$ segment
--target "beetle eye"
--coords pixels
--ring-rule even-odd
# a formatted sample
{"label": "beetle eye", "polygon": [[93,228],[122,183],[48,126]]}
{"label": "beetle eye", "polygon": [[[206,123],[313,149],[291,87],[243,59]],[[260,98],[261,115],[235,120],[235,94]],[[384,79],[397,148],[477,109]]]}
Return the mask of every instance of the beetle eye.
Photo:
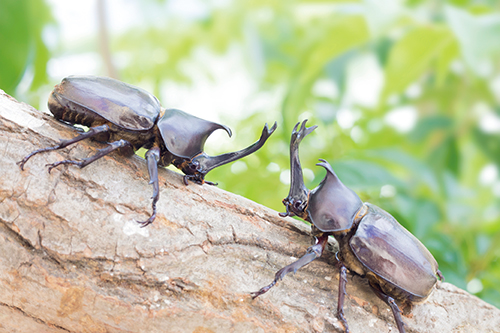
{"label": "beetle eye", "polygon": [[189,163],[189,166],[190,170],[195,171],[197,171],[199,167],[199,162],[197,161],[193,161]]}
{"label": "beetle eye", "polygon": [[300,200],[298,200],[293,203],[293,207],[298,210],[299,210],[300,206],[302,205],[302,201]]}

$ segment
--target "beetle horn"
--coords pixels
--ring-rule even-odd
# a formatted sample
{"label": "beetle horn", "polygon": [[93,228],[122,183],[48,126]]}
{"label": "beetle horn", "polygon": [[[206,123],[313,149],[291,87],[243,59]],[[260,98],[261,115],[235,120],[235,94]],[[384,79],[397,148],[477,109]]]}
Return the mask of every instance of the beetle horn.
{"label": "beetle horn", "polygon": [[303,179],[303,175],[299,155],[299,145],[303,138],[315,130],[317,126],[306,127],[307,118],[302,123],[298,122],[293,129],[290,144],[290,159],[291,181],[289,194],[283,201],[286,208],[286,213],[279,213],[281,217],[298,215],[298,213],[302,213],[307,205],[309,191],[305,185]]}
{"label": "beetle horn", "polygon": [[273,126],[269,130],[267,123],[265,125],[262,131],[261,136],[258,141],[248,147],[238,151],[219,155],[217,156],[209,156],[203,153],[192,159],[199,162],[199,169],[201,173],[206,174],[211,170],[222,165],[229,163],[242,158],[256,151],[261,148],[270,136],[277,128],[277,123],[275,122]]}

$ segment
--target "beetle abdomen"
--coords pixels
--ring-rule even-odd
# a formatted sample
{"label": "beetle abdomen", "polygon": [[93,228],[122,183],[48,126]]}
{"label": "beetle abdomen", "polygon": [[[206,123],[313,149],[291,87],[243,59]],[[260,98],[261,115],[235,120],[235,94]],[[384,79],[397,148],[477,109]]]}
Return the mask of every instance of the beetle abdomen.
{"label": "beetle abdomen", "polygon": [[349,243],[352,250],[360,262],[369,270],[378,276],[413,295],[424,298],[428,296],[437,281],[436,274],[438,270],[438,264],[431,254],[420,241],[396,221],[390,214],[374,205],[366,204],[369,208],[368,212],[360,222],[355,234],[351,239]]}
{"label": "beetle abdomen", "polygon": [[107,121],[104,118],[84,107],[80,105],[74,103],[57,94],[53,91],[49,96],[48,105],[49,109],[55,118],[68,122],[72,124],[80,124],[89,127],[101,125]]}
{"label": "beetle abdomen", "polygon": [[92,113],[123,129],[133,131],[146,131],[151,129],[156,124],[161,110],[161,106],[157,98],[146,91],[134,86],[106,77],[84,76],[71,76],[62,80],[60,84],[56,86],[52,94],[59,103],[59,104],[69,108],[78,114],[82,114],[80,108],[86,109],[88,113]]}

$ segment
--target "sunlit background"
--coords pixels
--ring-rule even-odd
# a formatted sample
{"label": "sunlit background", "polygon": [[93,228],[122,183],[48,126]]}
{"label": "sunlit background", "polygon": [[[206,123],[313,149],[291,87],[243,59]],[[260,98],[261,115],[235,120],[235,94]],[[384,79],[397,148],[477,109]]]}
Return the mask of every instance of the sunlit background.
{"label": "sunlit background", "polygon": [[111,76],[153,92],[165,107],[173,107],[230,126],[235,134],[231,139],[221,130],[207,141],[206,151],[211,154],[237,150],[257,140],[264,124],[278,121],[278,130],[258,153],[210,172],[206,179],[219,182],[220,187],[281,211],[281,199],[288,194],[289,172],[288,142],[294,123],[306,119],[320,127],[301,143],[301,157],[306,184],[313,189],[324,176],[324,170],[314,166],[318,158],[327,158],[343,181],[364,199],[385,208],[424,243],[435,256],[447,280],[500,308],[500,4],[497,0],[413,1],[203,0],[0,0],[0,89],[46,112],[47,95],[65,75],[90,74]]}

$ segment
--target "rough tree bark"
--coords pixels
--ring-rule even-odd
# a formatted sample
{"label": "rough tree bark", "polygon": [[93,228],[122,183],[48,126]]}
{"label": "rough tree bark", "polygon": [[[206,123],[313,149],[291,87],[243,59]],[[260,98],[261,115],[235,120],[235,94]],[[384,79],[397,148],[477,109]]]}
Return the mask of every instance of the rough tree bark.
{"label": "rough tree bark", "polygon": [[[38,148],[54,144],[61,138],[72,138],[76,133],[65,125],[23,103],[18,102],[0,90],[0,332],[329,332],[342,332],[342,326],[336,318],[338,274],[332,252],[286,278],[268,293],[253,301],[249,294],[272,281],[276,271],[303,254],[311,243],[309,227],[299,221],[279,218],[276,212],[241,197],[211,186],[183,185],[180,174],[165,169],[160,171],[161,193],[156,221],[146,228],[139,228],[135,220],[144,220],[149,215],[151,193],[145,161],[137,157],[128,158],[115,154],[105,157],[83,169],[64,167],[48,172],[44,164],[62,159],[87,157],[103,145],[86,141],[62,150],[35,156],[22,172],[16,164],[26,154]],[[500,332],[500,310],[448,283],[440,283],[426,303],[415,306],[411,314],[403,317],[409,332]],[[349,274],[345,312],[352,332],[397,332],[390,309],[373,294],[363,279]]]}

